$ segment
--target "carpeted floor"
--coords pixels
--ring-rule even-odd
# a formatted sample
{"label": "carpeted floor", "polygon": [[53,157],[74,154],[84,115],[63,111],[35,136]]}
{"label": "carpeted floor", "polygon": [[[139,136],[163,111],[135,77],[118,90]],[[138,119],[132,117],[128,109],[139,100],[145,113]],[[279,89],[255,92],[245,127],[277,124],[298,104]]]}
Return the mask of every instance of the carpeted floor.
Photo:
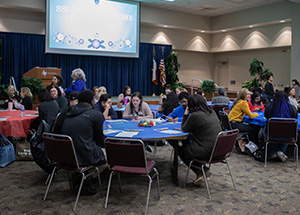
{"label": "carpeted floor", "polygon": [[[210,178],[209,185],[211,192],[212,200],[208,200],[206,189],[193,186],[192,182],[195,176],[191,171],[187,188],[182,188],[187,168],[184,164],[179,166],[179,174],[180,186],[176,187],[171,181],[170,160],[171,146],[163,146],[158,148],[158,152],[156,158],[158,171],[160,172],[161,198],[157,199],[157,192],[156,179],[153,183],[150,198],[148,214],[157,215],[174,215],[223,214],[300,214],[300,179],[299,174],[295,169],[295,163],[292,157],[292,149],[289,153],[289,158],[286,163],[275,161],[269,161],[266,169],[261,162],[255,161],[252,157],[233,153],[229,160],[237,186],[238,191],[234,190],[225,164],[214,165],[211,170],[213,174]],[[0,169],[1,180],[0,187],[0,215],[13,214],[50,214],[54,215],[65,214],[96,214],[125,215],[144,214],[147,186],[147,178],[128,175],[121,175],[122,187],[122,193],[119,193],[117,177],[114,178],[109,200],[108,208],[104,209],[105,196],[108,178],[108,172],[103,172],[102,176],[103,190],[93,196],[81,196],[75,213],[71,212],[77,195],[69,189],[66,172],[59,171],[50,189],[47,201],[42,201],[46,188],[45,182],[47,175],[33,162],[17,161],[4,168]],[[147,158],[154,159],[152,152]]]}

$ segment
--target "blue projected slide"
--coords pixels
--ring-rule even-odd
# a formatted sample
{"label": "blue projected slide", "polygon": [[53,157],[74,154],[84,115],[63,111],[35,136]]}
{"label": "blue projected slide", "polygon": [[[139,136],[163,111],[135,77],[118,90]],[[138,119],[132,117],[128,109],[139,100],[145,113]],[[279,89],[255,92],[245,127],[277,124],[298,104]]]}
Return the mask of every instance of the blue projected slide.
{"label": "blue projected slide", "polygon": [[46,46],[46,52],[70,54],[103,55],[110,56],[133,57],[138,57],[139,39],[139,3],[135,2],[102,0],[47,0],[47,7]]}

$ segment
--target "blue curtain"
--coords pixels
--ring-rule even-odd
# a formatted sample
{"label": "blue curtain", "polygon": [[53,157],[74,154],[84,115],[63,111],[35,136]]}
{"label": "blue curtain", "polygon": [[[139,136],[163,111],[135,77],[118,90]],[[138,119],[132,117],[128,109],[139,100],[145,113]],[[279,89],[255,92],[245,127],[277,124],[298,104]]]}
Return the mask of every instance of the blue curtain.
{"label": "blue curtain", "polygon": [[[1,70],[4,72],[3,83],[8,83],[10,75],[15,78],[18,88],[20,88],[22,80],[23,74],[34,67],[54,67],[61,68],[62,76],[65,81],[63,88],[69,87],[72,81],[71,74],[72,70],[76,68],[82,68],[86,75],[88,88],[91,89],[95,86],[105,86],[110,94],[114,96],[118,95],[127,84],[131,87],[133,92],[138,91],[145,95],[152,95],[153,91],[152,74],[152,70],[153,48],[155,51],[155,58],[158,68],[161,58],[166,58],[170,53],[172,49],[172,45],[165,45],[144,43],[140,43],[140,54],[139,58],[129,58],[107,57],[92,56],[72,55],[50,54],[45,54],[45,35],[17,33],[0,32],[0,38],[2,42],[0,49],[0,55],[3,59]],[[161,82],[159,85],[154,87],[155,94],[160,94],[162,91]]]}

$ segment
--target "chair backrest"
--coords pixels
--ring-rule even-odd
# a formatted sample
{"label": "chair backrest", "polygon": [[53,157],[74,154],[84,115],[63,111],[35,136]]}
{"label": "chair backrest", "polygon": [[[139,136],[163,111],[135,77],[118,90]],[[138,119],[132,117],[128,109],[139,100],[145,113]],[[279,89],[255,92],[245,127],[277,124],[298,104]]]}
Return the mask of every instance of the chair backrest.
{"label": "chair backrest", "polygon": [[222,124],[223,129],[224,131],[231,130],[232,130],[232,128],[229,120],[228,115],[227,113],[223,111],[219,111],[219,114],[220,120]]}
{"label": "chair backrest", "polygon": [[298,125],[298,123],[296,119],[290,118],[277,118],[273,117],[268,120],[268,140],[275,140],[279,141],[290,140],[288,141],[293,140],[297,141]]}
{"label": "chair backrest", "polygon": [[[143,141],[134,139],[124,139],[109,138],[105,139],[105,146],[107,157],[107,161],[108,165],[112,166],[116,165],[120,166],[135,167],[143,167],[147,169],[147,164],[146,160],[145,149]],[[119,142],[122,141],[124,142]]]}
{"label": "chair backrest", "polygon": [[234,130],[223,131],[218,134],[209,162],[210,163],[216,163],[224,160],[228,158],[230,155],[232,151],[237,138],[239,132],[238,129],[234,129]]}
{"label": "chair backrest", "polygon": [[229,105],[228,107],[224,107],[223,110],[225,112],[228,114],[230,113],[230,110]]}
{"label": "chair backrest", "polygon": [[50,160],[55,163],[56,162],[62,165],[68,166],[70,167],[79,169],[79,166],[75,150],[72,139],[70,136],[65,135],[61,135],[50,133],[45,133],[47,132],[43,133],[43,141],[45,145],[46,152]]}
{"label": "chair backrest", "polygon": [[226,105],[215,105],[213,106],[212,107],[212,108],[215,112],[219,119],[220,119],[219,112],[220,110],[221,112],[224,108],[228,108],[230,106]]}
{"label": "chair backrest", "polygon": [[116,112],[118,116],[118,119],[122,119],[122,111],[118,110]]}

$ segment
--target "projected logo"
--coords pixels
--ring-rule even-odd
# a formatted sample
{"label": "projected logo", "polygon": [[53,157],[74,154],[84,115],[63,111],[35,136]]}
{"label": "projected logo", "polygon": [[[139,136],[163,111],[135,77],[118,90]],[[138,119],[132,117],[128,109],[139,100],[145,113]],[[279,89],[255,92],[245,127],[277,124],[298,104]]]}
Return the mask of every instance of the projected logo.
{"label": "projected logo", "polygon": [[97,6],[100,2],[100,0],[94,0],[94,1]]}

